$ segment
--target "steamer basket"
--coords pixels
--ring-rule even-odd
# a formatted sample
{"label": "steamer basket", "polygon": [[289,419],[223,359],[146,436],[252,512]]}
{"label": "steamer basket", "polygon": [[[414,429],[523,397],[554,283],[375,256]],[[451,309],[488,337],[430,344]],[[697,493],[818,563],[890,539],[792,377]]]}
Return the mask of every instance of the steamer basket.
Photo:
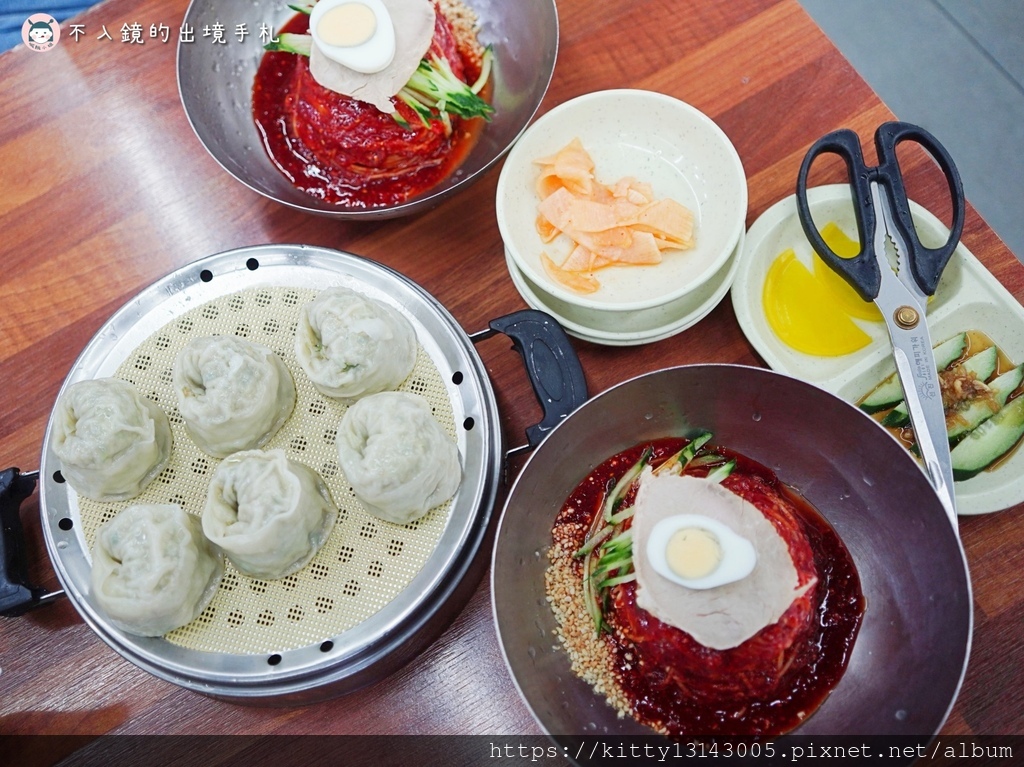
{"label": "steamer basket", "polygon": [[[44,539],[60,582],[85,621],[118,653],[156,676],[195,691],[247,703],[301,703],[343,693],[384,677],[422,649],[462,608],[485,565],[477,555],[489,521],[503,465],[501,429],[493,390],[471,340],[436,300],[398,272],[352,255],[313,247],[289,245],[244,248],[203,259],[160,280],[123,307],[100,330],[74,364],[61,392],[76,381],[107,376],[129,379],[168,413],[175,441],[171,463],[140,497],[120,504],[101,504],[80,497],[64,482],[52,446],[54,427],[52,416],[44,439],[40,473],[40,502]],[[176,502],[192,513],[202,513],[207,483],[218,461],[201,452],[187,436],[170,384],[170,367],[177,352],[191,337],[233,332],[270,347],[282,357],[294,377],[299,397],[292,417],[266,447],[279,447],[322,474],[341,510],[331,538],[306,569],[277,582],[244,577],[229,566],[214,601],[195,621],[161,638],[135,637],[112,626],[90,596],[90,549],[97,526],[128,504],[141,501]],[[395,525],[372,518],[355,498],[335,462],[334,431],[345,407],[319,394],[296,363],[291,344],[300,307],[323,288],[339,284],[397,307],[414,325],[420,345],[416,368],[401,388],[425,395],[439,421],[456,440],[463,466],[462,484],[453,499],[409,525]],[[566,387],[570,410],[586,398],[585,386],[571,347],[576,383]],[[562,331],[537,312],[546,331]]]}

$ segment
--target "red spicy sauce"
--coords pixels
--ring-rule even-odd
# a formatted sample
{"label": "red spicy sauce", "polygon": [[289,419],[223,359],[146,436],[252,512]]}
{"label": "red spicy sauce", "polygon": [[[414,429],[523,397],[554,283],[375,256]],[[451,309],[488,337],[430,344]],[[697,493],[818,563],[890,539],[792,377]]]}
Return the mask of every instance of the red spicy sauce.
{"label": "red spicy sauce", "polygon": [[[679,738],[710,736],[737,737],[774,736],[793,729],[814,712],[843,675],[865,610],[859,579],[851,557],[837,534],[811,505],[781,484],[773,472],[760,464],[726,449],[709,447],[703,450],[737,460],[737,467],[722,484],[757,507],[775,527],[789,547],[802,584],[815,574],[819,583],[792,604],[781,619],[734,649],[716,650],[705,647],[684,632],[661,621],[635,605],[635,582],[613,587],[605,617],[613,631],[602,636],[617,660],[617,677],[640,722]],[[638,461],[645,448],[652,448],[655,466],[685,446],[686,439],[665,439],[639,445],[616,455],[596,468],[570,495],[555,524],[575,524],[580,547],[595,513],[599,514],[605,489]],[[707,468],[686,471],[698,477],[707,474]],[[622,509],[632,502],[628,495]]]}
{"label": "red spicy sauce", "polygon": [[[395,98],[398,113],[409,123],[407,128],[372,105],[326,89],[313,79],[306,56],[281,52],[267,52],[262,60],[253,85],[253,116],[271,160],[296,187],[314,197],[343,206],[369,209],[402,203],[440,183],[464,159],[482,128],[483,119],[463,120],[453,116],[450,136],[438,119],[424,126],[416,112]],[[456,77],[471,83],[480,72],[461,52],[447,19],[437,11],[433,41],[427,55],[436,54],[447,59]],[[283,33],[307,33],[309,17],[299,13],[279,31]]]}

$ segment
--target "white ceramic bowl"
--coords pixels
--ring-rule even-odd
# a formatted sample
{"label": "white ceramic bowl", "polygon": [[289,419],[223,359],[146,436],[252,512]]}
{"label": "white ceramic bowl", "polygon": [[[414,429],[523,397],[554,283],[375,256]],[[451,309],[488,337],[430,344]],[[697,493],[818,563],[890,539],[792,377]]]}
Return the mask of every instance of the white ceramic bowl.
{"label": "white ceramic bowl", "polygon": [[551,314],[569,334],[579,339],[606,346],[632,346],[655,342],[675,335],[693,326],[713,310],[723,299],[730,288],[737,273],[745,238],[742,234],[725,266],[698,288],[666,304],[646,310],[630,312],[605,312],[567,302],[547,293],[527,277],[516,265],[506,249],[506,261],[513,283],[524,300],[530,307]]}
{"label": "white ceramic bowl", "polygon": [[[583,95],[557,106],[530,126],[508,155],[498,182],[496,205],[497,221],[509,260],[544,297],[602,314],[602,321],[587,327],[604,331],[614,328],[643,333],[681,319],[682,313],[669,308],[677,300],[702,288],[726,267],[744,229],[747,206],[747,183],[740,159],[728,137],[710,118],[686,103],[664,94],[640,90],[608,90]],[[657,198],[673,198],[694,211],[696,247],[686,251],[668,251],[664,262],[652,267],[621,266],[606,268],[596,273],[602,288],[587,296],[575,293],[548,277],[540,258],[544,251],[558,264],[568,253],[572,243],[564,235],[545,245],[536,229],[538,199],[534,186],[540,171],[534,160],[554,154],[573,139],[578,137],[595,162],[595,177],[606,184],[628,175],[651,184]]]}

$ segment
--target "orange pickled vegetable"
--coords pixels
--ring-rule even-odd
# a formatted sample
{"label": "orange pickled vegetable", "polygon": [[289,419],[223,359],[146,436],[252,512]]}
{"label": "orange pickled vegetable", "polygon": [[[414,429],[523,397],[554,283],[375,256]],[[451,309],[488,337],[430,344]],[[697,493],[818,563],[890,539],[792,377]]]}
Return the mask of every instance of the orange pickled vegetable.
{"label": "orange pickled vegetable", "polygon": [[536,188],[541,201],[538,206],[537,231],[545,243],[552,242],[560,233],[567,236],[575,243],[567,258],[559,265],[544,252],[541,259],[547,273],[558,282],[576,292],[593,293],[601,287],[592,272],[614,265],[656,265],[662,261],[662,250],[691,248],[695,245],[693,212],[672,199],[656,200],[649,184],[625,176],[610,185],[601,184],[594,176],[594,163],[578,138],[552,156],[536,160],[541,169]]}

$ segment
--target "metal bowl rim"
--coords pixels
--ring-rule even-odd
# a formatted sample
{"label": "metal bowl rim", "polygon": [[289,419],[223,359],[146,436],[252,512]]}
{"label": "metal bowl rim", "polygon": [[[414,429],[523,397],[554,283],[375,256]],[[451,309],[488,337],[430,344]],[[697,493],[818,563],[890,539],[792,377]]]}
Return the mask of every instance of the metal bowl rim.
{"label": "metal bowl rim", "polygon": [[[509,509],[533,461],[538,460],[544,446],[543,441],[530,455],[508,492],[497,522],[491,554],[489,583],[491,594],[491,616],[505,668],[521,700],[540,729],[549,737],[558,742],[558,738],[570,734],[552,732],[523,689],[507,649],[498,613],[497,594],[501,585],[496,580],[500,543],[507,535]],[[734,363],[695,363],[667,367],[642,373],[610,386],[591,398],[552,430],[545,442],[571,421],[582,416],[591,405],[611,395],[614,391],[641,380],[684,369],[722,372],[737,369],[787,380],[789,386],[808,387],[829,397],[872,423],[878,424],[869,415],[833,394],[787,373],[759,367]],[[944,712],[928,737],[936,737],[952,711],[963,685],[973,642],[974,617],[973,610],[973,591],[967,558],[958,529],[953,529],[965,580],[967,612],[967,632],[963,663],[956,683]],[[800,734],[798,729],[781,735],[779,739]],[[936,494],[936,503],[941,505]]]}

